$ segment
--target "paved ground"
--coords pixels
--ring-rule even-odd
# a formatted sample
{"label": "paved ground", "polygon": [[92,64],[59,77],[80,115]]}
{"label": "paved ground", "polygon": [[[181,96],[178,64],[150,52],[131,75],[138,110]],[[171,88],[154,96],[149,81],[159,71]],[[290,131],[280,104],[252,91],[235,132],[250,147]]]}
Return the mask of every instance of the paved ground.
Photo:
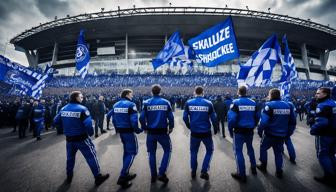
{"label": "paved ground", "polygon": [[[173,149],[170,166],[167,174],[170,179],[168,186],[162,186],[160,182],[151,184],[144,134],[138,135],[139,147],[139,153],[135,160],[131,171],[139,174],[133,182],[133,186],[125,191],[225,191],[336,191],[313,180],[313,175],[323,175],[316,159],[314,144],[314,138],[309,135],[308,129],[303,123],[299,123],[298,127],[292,139],[297,151],[297,165],[290,164],[286,155],[284,163],[284,179],[275,178],[274,156],[270,150],[269,155],[268,173],[264,174],[258,171],[258,176],[253,176],[248,171],[248,183],[242,184],[231,178],[230,173],[236,170],[230,137],[225,139],[218,135],[214,136],[215,151],[212,160],[210,171],[210,181],[206,182],[198,177],[194,180],[190,179],[189,152],[189,131],[184,127],[181,116],[181,111],[176,111],[175,116],[175,129],[171,136]],[[17,139],[16,135],[9,129],[0,129],[0,191],[116,191],[122,191],[116,183],[121,168],[122,148],[119,136],[114,131],[110,131],[94,140],[102,171],[110,174],[110,178],[97,189],[94,185],[94,179],[82,155],[78,153],[72,185],[64,185],[65,176],[65,136],[59,136],[53,131],[45,132],[42,141],[37,142],[30,136],[22,140]],[[254,143],[256,158],[259,157],[260,140],[255,134]],[[201,163],[204,153],[204,147],[202,146],[199,153],[199,164]],[[161,158],[162,151],[159,147],[158,156],[158,162]]]}

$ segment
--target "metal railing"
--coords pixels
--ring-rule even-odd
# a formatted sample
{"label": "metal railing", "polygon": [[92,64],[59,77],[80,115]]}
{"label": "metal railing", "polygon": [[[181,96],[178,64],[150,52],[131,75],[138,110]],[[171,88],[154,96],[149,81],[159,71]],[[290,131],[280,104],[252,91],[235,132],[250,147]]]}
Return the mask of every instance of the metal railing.
{"label": "metal railing", "polygon": [[93,21],[112,18],[126,17],[131,16],[156,15],[209,15],[238,16],[279,21],[287,23],[299,25],[322,31],[332,35],[336,35],[336,30],[328,26],[316,23],[311,21],[293,17],[287,15],[283,15],[258,11],[249,10],[245,9],[225,8],[199,7],[150,7],[146,8],[139,8],[121,9],[115,10],[81,14],[76,16],[68,16],[64,18],[59,19],[44,23],[38,26],[32,28],[23,32],[12,39],[10,41],[13,45],[23,39],[42,31],[52,28],[56,27],[80,22]]}

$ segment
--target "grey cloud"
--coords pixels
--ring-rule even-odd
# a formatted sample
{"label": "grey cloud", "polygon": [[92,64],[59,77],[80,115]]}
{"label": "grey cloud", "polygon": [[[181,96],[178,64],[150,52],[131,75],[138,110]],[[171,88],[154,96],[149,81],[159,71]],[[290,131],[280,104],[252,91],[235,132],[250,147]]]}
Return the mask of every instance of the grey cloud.
{"label": "grey cloud", "polygon": [[[52,18],[57,15],[62,16],[62,17],[65,15],[70,14],[69,3],[68,1],[60,0],[36,0],[36,5],[42,14],[48,18]],[[63,15],[58,15],[61,14]]]}
{"label": "grey cloud", "polygon": [[28,4],[28,2],[24,2],[19,0],[12,0],[10,1],[0,1],[0,22],[4,22],[8,19],[10,14],[14,12],[17,12],[18,9],[20,13],[25,6],[26,8],[26,4]]}
{"label": "grey cloud", "polygon": [[286,0],[284,1],[290,4],[295,5],[296,5],[308,2],[309,1],[311,0]]}
{"label": "grey cloud", "polygon": [[314,16],[319,17],[325,15],[331,14],[335,16],[336,16],[336,1],[334,0],[324,0],[319,4],[321,5],[317,6],[312,5],[309,10],[313,15]]}
{"label": "grey cloud", "polygon": [[163,6],[167,6],[171,1],[167,0],[141,0],[141,2],[147,5],[149,5],[153,3],[159,3]]}

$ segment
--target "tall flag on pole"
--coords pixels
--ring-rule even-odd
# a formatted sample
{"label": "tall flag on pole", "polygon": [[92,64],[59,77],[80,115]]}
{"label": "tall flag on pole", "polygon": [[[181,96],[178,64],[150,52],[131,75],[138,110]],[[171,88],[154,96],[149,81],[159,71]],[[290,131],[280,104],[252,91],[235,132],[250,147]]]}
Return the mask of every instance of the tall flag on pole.
{"label": "tall flag on pole", "polygon": [[284,52],[284,58],[282,66],[282,75],[280,81],[281,82],[288,81],[292,81],[297,79],[298,78],[298,74],[296,70],[295,63],[294,65],[294,60],[290,51],[289,48],[287,40],[286,35],[284,35],[282,41],[285,47]]}
{"label": "tall flag on pole", "polygon": [[198,62],[202,63],[205,66],[209,67],[213,67],[225,62],[239,57],[240,53],[237,45],[236,40],[232,19],[230,16],[226,20],[208,29],[199,35],[187,41],[194,51]]}
{"label": "tall flag on pole", "polygon": [[282,39],[282,41],[285,47],[284,50],[284,58],[282,66],[282,75],[279,81],[280,83],[280,88],[282,96],[290,95],[289,94],[289,93],[292,81],[296,80],[298,78],[298,74],[295,67],[294,60],[290,51],[289,48],[286,36],[285,34]]}
{"label": "tall flag on pole", "polygon": [[185,55],[184,50],[184,46],[182,41],[180,37],[180,34],[177,30],[176,32],[172,34],[161,51],[158,54],[152,61],[152,63],[154,70],[161,66],[162,65],[170,62],[174,56],[175,57],[183,56]]}
{"label": "tall flag on pole", "polygon": [[87,75],[89,66],[90,58],[89,50],[87,45],[85,41],[84,34],[84,30],[81,30],[78,39],[76,53],[75,59],[76,61],[76,68],[78,71],[81,77],[83,78]]}
{"label": "tall flag on pole", "polygon": [[277,63],[281,63],[281,50],[277,40],[277,36],[274,34],[268,38],[260,48],[255,52],[252,55],[249,59],[245,64],[240,64],[240,70],[237,76],[238,85],[243,84],[249,86],[264,86],[271,82],[271,77],[274,67]]}

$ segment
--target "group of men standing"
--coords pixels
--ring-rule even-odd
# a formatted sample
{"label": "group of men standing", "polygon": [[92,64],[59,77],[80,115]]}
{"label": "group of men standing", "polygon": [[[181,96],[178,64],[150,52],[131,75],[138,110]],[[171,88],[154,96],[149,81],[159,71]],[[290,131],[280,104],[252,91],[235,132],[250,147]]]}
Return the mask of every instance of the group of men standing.
{"label": "group of men standing", "polygon": [[[283,145],[288,142],[296,127],[295,106],[288,101],[281,100],[280,89],[270,89],[268,99],[261,114],[258,113],[256,102],[247,97],[247,89],[244,85],[238,89],[239,98],[232,101],[228,115],[228,126],[230,135],[233,139],[233,148],[237,165],[237,172],[231,174],[233,178],[245,182],[246,178],[244,157],[242,152],[243,144],[246,143],[248,154],[250,158],[252,174],[257,174],[256,170],[267,171],[267,150],[272,147],[274,151],[277,177],[282,178],[283,174],[282,166],[283,162]],[[123,164],[117,184],[125,188],[130,187],[136,174],[129,172],[138,151],[138,144],[136,135],[144,131],[147,135],[146,143],[150,166],[151,178],[152,183],[158,180],[166,184],[170,181],[166,173],[169,165],[172,148],[170,136],[174,129],[174,117],[170,102],[160,96],[161,90],[160,85],[153,85],[151,90],[153,97],[143,102],[143,107],[138,118],[138,109],[133,101],[133,90],[126,89],[121,92],[121,100],[115,103],[107,115],[108,120],[112,117],[112,122],[120,137],[124,149]],[[63,108],[55,119],[55,125],[63,127],[67,143],[67,181],[71,183],[76,153],[79,149],[86,159],[96,179],[96,185],[99,185],[108,178],[109,174],[101,174],[94,146],[89,137],[93,135],[92,121],[89,110],[81,104],[84,95],[77,91],[70,94],[70,103]],[[204,98],[204,89],[199,86],[194,89],[194,97],[186,102],[183,114],[183,121],[191,133],[190,138],[190,155],[191,177],[195,178],[197,174],[197,155],[201,142],[205,145],[206,151],[201,170],[200,178],[209,180],[209,168],[214,149],[212,137],[212,131],[215,135],[219,129],[218,119],[213,104],[208,100]],[[334,133],[336,129],[336,103],[328,98],[327,88],[319,88],[318,93],[323,91],[325,97],[317,107],[316,121],[312,125],[312,134],[318,135],[319,147],[317,151],[320,162],[325,171],[325,176],[316,180],[326,182],[335,177],[335,137]],[[262,138],[260,146],[260,164],[256,164],[254,150],[252,145],[254,130],[257,126],[258,135]],[[158,171],[156,164],[156,156],[157,142],[161,145],[164,153]]]}

